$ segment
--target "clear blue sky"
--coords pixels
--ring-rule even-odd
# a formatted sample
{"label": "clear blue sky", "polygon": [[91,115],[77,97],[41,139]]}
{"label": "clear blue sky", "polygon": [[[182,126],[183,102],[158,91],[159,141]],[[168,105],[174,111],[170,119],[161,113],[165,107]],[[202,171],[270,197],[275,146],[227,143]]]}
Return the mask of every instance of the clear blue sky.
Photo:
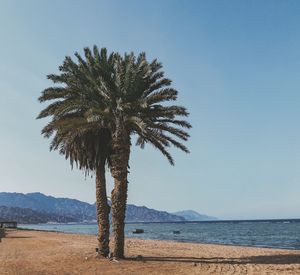
{"label": "clear blue sky", "polygon": [[[87,178],[79,171],[71,171],[69,163],[55,152],[49,153],[48,142],[41,137],[40,131],[45,121],[36,121],[35,117],[42,107],[37,101],[40,92],[51,84],[46,78],[47,74],[56,72],[65,55],[70,55],[86,46],[106,46],[110,51],[135,52],[145,51],[150,59],[156,57],[163,63],[166,73],[180,93],[179,103],[185,105],[191,113],[190,120],[193,125],[192,137],[188,144],[192,154],[188,155],[174,151],[176,166],[172,168],[159,152],[150,147],[143,150],[134,147],[131,157],[131,167],[129,191],[129,202],[154,208],[171,211],[190,209],[227,219],[244,218],[300,218],[300,2],[287,0],[225,1],[166,1],[53,1],[26,1],[0,0],[0,191],[19,192],[32,192],[39,191],[50,195],[70,197],[91,202],[95,201],[94,179]],[[110,191],[113,183],[108,174],[108,185]]]}

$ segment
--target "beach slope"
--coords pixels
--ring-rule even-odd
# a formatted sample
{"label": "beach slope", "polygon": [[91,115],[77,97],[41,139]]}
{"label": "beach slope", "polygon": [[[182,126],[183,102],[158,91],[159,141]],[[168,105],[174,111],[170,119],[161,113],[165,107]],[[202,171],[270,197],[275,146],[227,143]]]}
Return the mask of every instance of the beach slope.
{"label": "beach slope", "polygon": [[115,262],[104,259],[96,259],[95,254],[95,249],[97,242],[96,236],[32,231],[15,230],[9,232],[7,237],[0,244],[0,274],[123,274],[243,274],[300,274],[300,251],[272,249],[215,245],[197,244],[131,239],[126,239],[126,260]]}

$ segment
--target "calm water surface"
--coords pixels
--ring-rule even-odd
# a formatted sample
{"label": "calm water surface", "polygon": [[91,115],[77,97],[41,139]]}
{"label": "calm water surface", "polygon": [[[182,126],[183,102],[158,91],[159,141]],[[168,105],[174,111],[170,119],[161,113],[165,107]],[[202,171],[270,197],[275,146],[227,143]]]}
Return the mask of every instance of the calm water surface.
{"label": "calm water surface", "polygon": [[[262,247],[294,249],[300,249],[300,220],[284,220],[280,221],[229,221],[207,222],[179,223],[142,223],[126,224],[125,230],[127,237],[136,238],[160,240],[168,240],[185,242],[202,243],[223,244]],[[93,234],[97,234],[97,224],[40,224],[38,225],[21,225],[20,227],[33,229],[46,230],[52,230],[70,233]],[[133,234],[132,231],[138,228],[144,230],[144,234]],[[173,231],[180,231],[180,234],[173,234]]]}

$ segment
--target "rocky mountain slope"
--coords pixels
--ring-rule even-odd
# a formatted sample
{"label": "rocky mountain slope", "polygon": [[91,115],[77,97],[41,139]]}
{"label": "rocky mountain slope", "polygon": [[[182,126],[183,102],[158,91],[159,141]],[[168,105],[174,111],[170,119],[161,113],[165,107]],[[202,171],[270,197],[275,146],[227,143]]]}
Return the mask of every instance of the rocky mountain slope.
{"label": "rocky mountain slope", "polygon": [[4,206],[0,206],[0,220],[7,221],[17,221],[18,223],[27,224],[31,224],[44,223],[51,222],[64,223],[75,222],[75,220],[71,217],[64,216],[60,216],[55,214],[43,213],[26,208],[10,207]]}

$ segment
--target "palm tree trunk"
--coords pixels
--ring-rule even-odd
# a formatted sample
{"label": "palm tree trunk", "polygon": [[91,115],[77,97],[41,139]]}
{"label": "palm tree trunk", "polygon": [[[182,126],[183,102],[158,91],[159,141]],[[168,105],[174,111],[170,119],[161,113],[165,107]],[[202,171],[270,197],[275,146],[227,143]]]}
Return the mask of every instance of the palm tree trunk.
{"label": "palm tree trunk", "polygon": [[113,228],[114,236],[114,249],[113,254],[115,258],[124,258],[124,238],[125,216],[126,208],[127,194],[127,176],[125,180],[115,180],[115,186],[113,191],[112,192],[112,202],[113,200],[112,209]]}
{"label": "palm tree trunk", "polygon": [[110,206],[108,205],[106,189],[105,170],[105,162],[100,164],[96,171],[96,208],[97,212],[98,232],[98,254],[106,258],[109,254],[109,239],[110,227],[109,218]]}
{"label": "palm tree trunk", "polygon": [[130,151],[130,139],[129,134],[125,133],[118,136],[113,145],[113,153],[111,157],[111,172],[114,179],[114,188],[112,192],[112,219],[114,238],[114,249],[113,254],[115,258],[124,258],[124,234],[125,218],[127,197],[128,185],[127,177],[128,171],[128,166]]}

